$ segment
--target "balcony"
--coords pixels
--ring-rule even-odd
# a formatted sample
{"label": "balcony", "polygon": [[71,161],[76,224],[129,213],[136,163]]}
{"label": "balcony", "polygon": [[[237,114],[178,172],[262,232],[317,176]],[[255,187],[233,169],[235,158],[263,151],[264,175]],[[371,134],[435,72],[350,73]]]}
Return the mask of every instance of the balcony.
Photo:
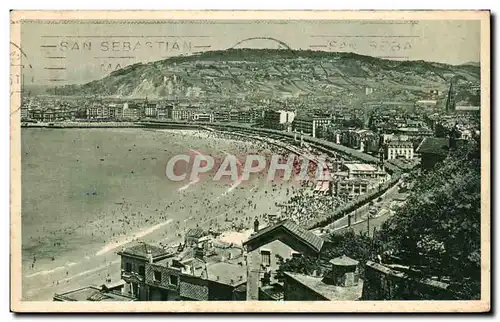
{"label": "balcony", "polygon": [[127,271],[125,269],[121,269],[121,278],[127,281],[128,280],[132,280],[140,282],[144,282],[145,278],[145,276],[138,273],[137,272]]}

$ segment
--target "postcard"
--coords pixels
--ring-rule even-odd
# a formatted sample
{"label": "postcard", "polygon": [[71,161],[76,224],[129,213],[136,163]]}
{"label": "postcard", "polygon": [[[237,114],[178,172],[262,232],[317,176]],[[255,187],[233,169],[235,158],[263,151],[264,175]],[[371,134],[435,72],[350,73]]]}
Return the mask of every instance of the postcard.
{"label": "postcard", "polygon": [[488,312],[490,308],[490,11],[15,11],[11,12],[10,64],[11,124],[11,310],[17,312]]}

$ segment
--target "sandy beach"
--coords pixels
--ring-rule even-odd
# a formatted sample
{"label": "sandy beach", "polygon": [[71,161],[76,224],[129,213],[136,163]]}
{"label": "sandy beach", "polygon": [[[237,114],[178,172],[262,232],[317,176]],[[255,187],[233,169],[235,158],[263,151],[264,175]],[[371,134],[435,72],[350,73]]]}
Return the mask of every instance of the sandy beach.
{"label": "sandy beach", "polygon": [[216,137],[211,132],[129,129],[22,129],[22,226],[23,296],[25,300],[50,300],[55,292],[61,292],[90,284],[102,284],[108,279],[117,280],[120,273],[118,251],[132,242],[139,240],[165,245],[179,242],[187,229],[198,226],[222,230],[241,226],[249,229],[255,216],[279,212],[276,204],[288,200],[287,190],[280,186],[271,186],[258,176],[247,182],[214,181],[203,177],[197,182],[186,181],[172,182],[165,175],[166,162],[175,154],[209,153],[223,157],[228,153],[240,156],[255,152],[268,154],[277,148],[251,142]]}

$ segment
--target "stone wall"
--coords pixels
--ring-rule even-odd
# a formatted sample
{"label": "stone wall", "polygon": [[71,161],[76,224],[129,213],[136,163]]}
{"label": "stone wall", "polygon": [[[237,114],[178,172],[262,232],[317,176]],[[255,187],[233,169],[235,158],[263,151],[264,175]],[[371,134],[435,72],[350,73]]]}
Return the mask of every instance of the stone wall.
{"label": "stone wall", "polygon": [[449,284],[425,278],[415,276],[411,276],[406,273],[378,263],[367,261],[365,268],[365,279],[363,290],[363,300],[453,300],[454,296],[448,289]]}

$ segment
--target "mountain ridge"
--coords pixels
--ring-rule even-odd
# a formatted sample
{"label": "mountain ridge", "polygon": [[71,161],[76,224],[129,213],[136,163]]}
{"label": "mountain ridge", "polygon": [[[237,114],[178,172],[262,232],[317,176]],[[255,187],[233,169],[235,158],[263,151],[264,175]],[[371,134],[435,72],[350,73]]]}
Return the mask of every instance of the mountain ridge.
{"label": "mountain ridge", "polygon": [[421,61],[402,61],[390,60],[352,53],[280,49],[230,49],[221,51],[209,51],[188,56],[177,56],[149,63],[137,63],[112,72],[103,78],[80,85],[69,85],[57,87],[56,91],[64,95],[86,95],[159,98],[168,97],[214,97],[218,96],[237,97],[248,96],[263,97],[342,96],[363,92],[368,86],[379,93],[388,93],[408,92],[415,97],[426,88],[436,88],[444,90],[452,79],[465,82],[478,83],[480,78],[480,70],[478,66],[468,65],[452,65],[441,63]]}

